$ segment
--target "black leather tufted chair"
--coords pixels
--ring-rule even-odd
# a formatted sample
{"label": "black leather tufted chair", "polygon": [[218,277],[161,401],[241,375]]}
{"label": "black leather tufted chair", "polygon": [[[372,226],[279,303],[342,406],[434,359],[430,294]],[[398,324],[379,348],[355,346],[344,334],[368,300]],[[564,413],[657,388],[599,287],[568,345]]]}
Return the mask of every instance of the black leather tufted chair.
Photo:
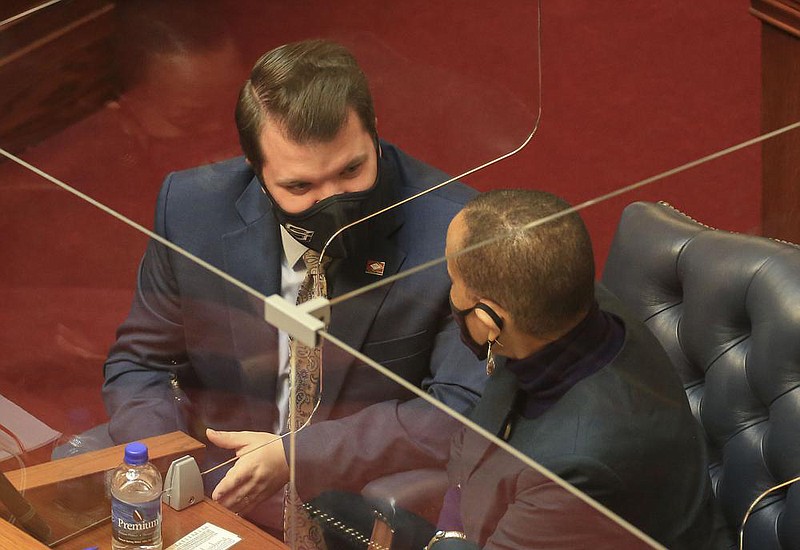
{"label": "black leather tufted chair", "polygon": [[[639,203],[630,204],[623,212],[601,280],[645,322],[667,350],[684,383],[693,412],[705,429],[710,451],[709,469],[715,493],[729,527],[736,533],[750,504],[766,489],[800,475],[800,247],[760,237],[730,233],[703,226],[664,203]],[[800,482],[767,496],[753,511],[746,525],[744,543],[746,549],[800,549]]]}

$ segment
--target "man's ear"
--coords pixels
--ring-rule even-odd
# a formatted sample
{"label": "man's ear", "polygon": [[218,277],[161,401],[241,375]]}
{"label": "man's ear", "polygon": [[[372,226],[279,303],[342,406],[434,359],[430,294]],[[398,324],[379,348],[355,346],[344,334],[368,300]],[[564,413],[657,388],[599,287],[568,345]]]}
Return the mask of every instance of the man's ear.
{"label": "man's ear", "polygon": [[[496,340],[502,331],[502,327],[495,321],[490,314],[480,308],[476,308],[475,313],[478,320],[485,326],[488,331],[488,338],[492,341]],[[508,320],[508,312],[498,304],[490,300],[482,299],[479,301],[492,309],[502,322],[502,324],[507,324]]]}

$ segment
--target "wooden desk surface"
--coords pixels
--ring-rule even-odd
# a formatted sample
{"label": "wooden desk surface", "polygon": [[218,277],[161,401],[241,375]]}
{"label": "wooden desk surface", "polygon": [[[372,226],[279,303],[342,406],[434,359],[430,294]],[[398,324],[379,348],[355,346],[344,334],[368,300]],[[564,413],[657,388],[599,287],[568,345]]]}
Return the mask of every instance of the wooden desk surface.
{"label": "wooden desk surface", "polygon": [[[72,504],[81,504],[88,500],[98,504],[91,512],[101,519],[107,514],[108,519],[55,547],[60,550],[82,550],[93,545],[103,550],[111,548],[110,504],[103,496],[103,472],[116,466],[123,453],[123,445],[113,448],[59,460],[27,468],[24,475],[20,472],[6,472],[10,481],[20,489],[23,484],[30,492],[25,495],[41,514],[61,536],[71,532],[70,525],[87,525],[90,521],[76,524],[74,520],[68,520],[65,530],[48,506],[65,495],[74,497]],[[248,521],[236,515],[220,505],[207,499],[179,512],[166,505],[162,506],[163,516],[162,529],[163,547],[166,548],[193,530],[208,522],[238,535],[243,539],[234,546],[234,550],[257,549],[289,549],[286,545],[266,533]],[[178,432],[144,440],[150,449],[151,458],[164,471],[171,460],[180,456],[202,452],[203,445],[186,435]],[[0,548],[27,548],[46,549],[47,547],[0,518]],[[78,512],[78,506],[67,506],[67,510]]]}
{"label": "wooden desk surface", "polygon": [[[193,530],[208,522],[241,536],[241,541],[233,546],[233,550],[287,550],[289,547],[242,518],[209,499],[205,500],[179,512],[165,505],[163,507],[163,520],[162,527],[163,549],[168,547]],[[110,519],[86,531],[75,537],[56,546],[57,550],[82,550],[86,548],[96,546],[101,550],[111,550],[111,524]],[[48,547],[40,543],[25,533],[18,530],[4,521],[0,520],[0,548],[26,548],[46,550]]]}
{"label": "wooden desk surface", "polygon": [[[207,522],[237,534],[242,540],[233,546],[233,550],[284,550],[289,548],[282,542],[277,540],[246,520],[236,515],[210,499],[205,500],[179,512],[164,504],[162,508],[163,514],[162,531],[163,545],[165,549],[187,534]],[[111,549],[111,522],[107,521],[102,524],[79,536],[55,547],[59,550],[82,550],[88,547],[97,546],[101,550]]]}

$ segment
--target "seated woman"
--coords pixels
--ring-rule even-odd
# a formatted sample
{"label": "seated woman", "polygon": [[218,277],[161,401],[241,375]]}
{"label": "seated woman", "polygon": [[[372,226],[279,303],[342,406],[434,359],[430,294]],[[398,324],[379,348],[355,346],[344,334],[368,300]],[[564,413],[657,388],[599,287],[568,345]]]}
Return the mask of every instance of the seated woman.
{"label": "seated woman", "polygon": [[[474,198],[453,220],[447,234],[448,271],[452,281],[451,306],[464,342],[480,359],[487,359],[488,384],[472,416],[474,421],[668,548],[723,548],[727,534],[718,520],[707,471],[706,449],[681,384],[665,352],[646,327],[628,315],[618,299],[594,282],[594,262],[590,237],[578,213],[557,214],[570,208],[566,202],[548,193],[528,190],[491,191]],[[430,549],[443,550],[477,544],[484,548],[649,547],[582,499],[467,428],[454,442],[448,470],[451,484]],[[495,366],[495,354],[508,358]],[[467,249],[490,239],[492,243]]]}

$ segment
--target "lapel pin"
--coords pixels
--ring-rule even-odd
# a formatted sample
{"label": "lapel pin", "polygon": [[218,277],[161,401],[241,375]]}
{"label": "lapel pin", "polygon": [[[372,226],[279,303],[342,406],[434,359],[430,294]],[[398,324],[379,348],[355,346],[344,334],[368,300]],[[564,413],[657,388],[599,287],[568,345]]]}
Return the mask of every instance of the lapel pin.
{"label": "lapel pin", "polygon": [[368,260],[366,265],[366,269],[365,273],[370,275],[383,276],[385,268],[385,262],[382,261]]}

